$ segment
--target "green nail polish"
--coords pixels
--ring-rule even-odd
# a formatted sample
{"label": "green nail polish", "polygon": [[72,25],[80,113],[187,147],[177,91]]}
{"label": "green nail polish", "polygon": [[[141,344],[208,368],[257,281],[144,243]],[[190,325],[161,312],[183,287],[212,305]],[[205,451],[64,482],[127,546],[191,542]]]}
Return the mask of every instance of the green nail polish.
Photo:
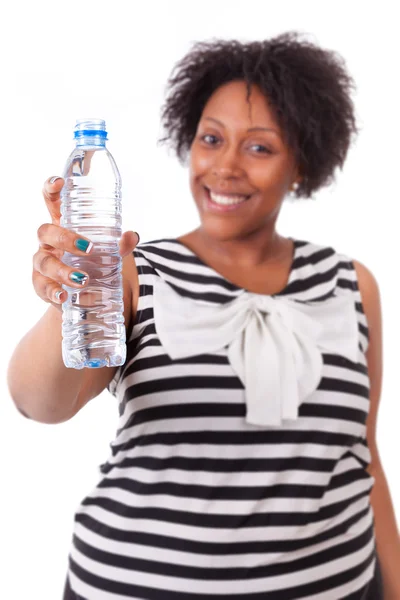
{"label": "green nail polish", "polygon": [[76,283],[83,284],[88,278],[85,274],[78,272],[72,272],[70,275],[70,280]]}
{"label": "green nail polish", "polygon": [[86,253],[88,253],[91,249],[93,247],[93,243],[83,239],[76,239],[74,245],[80,250]]}

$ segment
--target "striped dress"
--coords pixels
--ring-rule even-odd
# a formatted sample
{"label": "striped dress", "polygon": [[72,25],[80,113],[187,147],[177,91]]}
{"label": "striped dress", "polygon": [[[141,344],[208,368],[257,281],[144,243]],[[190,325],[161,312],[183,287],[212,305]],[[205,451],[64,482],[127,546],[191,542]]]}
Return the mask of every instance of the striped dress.
{"label": "striped dress", "polygon": [[369,336],[353,261],[331,248],[292,238],[296,247],[287,286],[274,298],[324,302],[338,294],[346,294],[354,303],[355,354],[359,356],[355,362],[337,353],[322,352],[322,375],[316,390],[299,405],[298,419],[278,427],[257,427],[246,422],[245,388],[230,365],[226,349],[173,360],[160,342],[154,317],[154,287],[160,278],[181,296],[194,302],[223,305],[248,292],[226,280],[177,239],[165,239],[142,244],[134,251],[139,276],[140,294],[136,319],[127,333],[127,361],[118,369],[107,390],[119,400],[119,423],[107,462],[101,465],[99,483],[79,506],[75,516],[68,574],[72,590],[84,600],[205,600],[218,599],[251,600],[336,600],[340,598],[359,599],[374,573],[376,558],[373,513],[369,495],[375,479],[365,470],[371,459],[366,439],[366,420],[369,408],[369,382],[366,359]]}

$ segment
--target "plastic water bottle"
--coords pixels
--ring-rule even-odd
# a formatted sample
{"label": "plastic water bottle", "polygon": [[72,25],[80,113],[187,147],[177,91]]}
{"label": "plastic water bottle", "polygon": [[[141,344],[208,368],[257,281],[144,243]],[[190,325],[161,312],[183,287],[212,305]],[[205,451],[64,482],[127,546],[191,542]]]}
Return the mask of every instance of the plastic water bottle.
{"label": "plastic water bottle", "polygon": [[63,288],[68,292],[68,298],[63,304],[62,329],[62,355],[65,366],[76,369],[119,366],[126,362],[126,338],[123,309],[122,259],[119,253],[119,243],[122,233],[121,178],[114,159],[106,147],[107,133],[104,119],[81,119],[76,122],[74,134],[76,146],[68,158],[63,174],[65,182],[61,192],[61,226],[84,236],[94,243],[90,255],[82,257],[65,252],[61,261],[76,270],[84,269],[89,275],[89,282],[82,291],[64,284]]}

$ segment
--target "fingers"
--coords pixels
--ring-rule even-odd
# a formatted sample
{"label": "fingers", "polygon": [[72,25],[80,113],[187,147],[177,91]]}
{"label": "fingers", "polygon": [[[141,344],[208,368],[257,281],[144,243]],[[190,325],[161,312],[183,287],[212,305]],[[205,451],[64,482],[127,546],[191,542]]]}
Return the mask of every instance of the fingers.
{"label": "fingers", "polygon": [[[47,302],[52,302],[61,303],[67,299],[67,293],[62,289],[62,284],[74,288],[81,289],[87,286],[89,279],[88,273],[84,271],[74,269],[66,265],[51,254],[44,250],[40,250],[33,256],[33,266],[32,281],[35,291],[40,298]],[[60,297],[55,296],[57,292],[61,293]]]}
{"label": "fingers", "polygon": [[43,250],[39,250],[33,257],[33,269],[44,276],[58,282],[74,287],[81,288],[86,284],[89,277],[88,273],[84,271],[79,271],[66,265],[51,254]]}
{"label": "fingers", "polygon": [[[45,181],[42,192],[47,207],[49,211],[52,222],[43,224],[38,228],[37,233],[40,248],[33,258],[33,267],[32,280],[35,290],[39,297],[59,308],[69,295],[62,287],[63,284],[70,287],[82,288],[87,285],[89,277],[85,271],[78,272],[66,265],[60,260],[65,252],[83,256],[90,253],[94,244],[88,239],[60,226],[61,212],[61,192],[65,182],[62,177],[51,177]],[[119,244],[119,251],[122,258],[133,252],[139,241],[139,235],[133,231],[128,231],[122,235]]]}
{"label": "fingers", "polygon": [[88,239],[72,231],[54,224],[45,223],[40,226],[37,231],[37,234],[40,247],[54,254],[59,258],[66,252],[72,253],[78,255],[83,255],[88,254],[92,251],[93,243]]}
{"label": "fingers", "polygon": [[63,187],[64,183],[64,179],[60,177],[53,177],[46,180],[42,191],[45,202],[50,214],[53,224],[59,224],[61,216],[60,208],[61,204],[60,193]]}
{"label": "fingers", "polygon": [[33,270],[32,275],[32,281],[36,294],[43,300],[48,303],[50,303],[57,308],[61,310],[62,308],[62,303],[66,301],[68,297],[68,293],[62,288],[60,283],[44,276],[37,271]]}
{"label": "fingers", "polygon": [[[89,240],[80,236],[74,232],[54,224],[46,223],[40,226],[37,232],[39,243],[39,249],[33,257],[33,267],[32,282],[38,296],[47,302],[60,304],[67,299],[67,292],[62,288],[62,284],[72,287],[81,288],[86,286],[89,278],[88,273],[84,271],[79,271],[65,264],[60,260],[65,252],[82,256],[90,253],[94,244]],[[61,292],[59,296],[55,296],[57,292]]]}
{"label": "fingers", "polygon": [[119,244],[121,257],[124,257],[132,252],[139,242],[140,241],[140,237],[138,233],[133,231],[126,231],[121,237]]}

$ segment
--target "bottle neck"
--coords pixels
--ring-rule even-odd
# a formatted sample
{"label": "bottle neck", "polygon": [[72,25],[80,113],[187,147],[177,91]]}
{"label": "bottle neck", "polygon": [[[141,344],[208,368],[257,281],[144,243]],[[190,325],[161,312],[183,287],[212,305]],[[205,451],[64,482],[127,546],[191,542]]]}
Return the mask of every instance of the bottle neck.
{"label": "bottle neck", "polygon": [[106,148],[106,141],[103,137],[96,135],[82,135],[75,139],[77,148],[87,147]]}

